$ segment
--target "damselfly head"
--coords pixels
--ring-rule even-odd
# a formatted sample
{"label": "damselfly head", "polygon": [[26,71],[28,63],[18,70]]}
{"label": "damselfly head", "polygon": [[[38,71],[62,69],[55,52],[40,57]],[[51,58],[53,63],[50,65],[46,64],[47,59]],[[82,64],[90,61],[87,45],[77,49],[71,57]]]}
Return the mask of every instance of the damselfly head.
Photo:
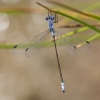
{"label": "damselfly head", "polygon": [[55,19],[54,16],[49,16],[45,18],[47,19],[45,20],[52,20],[53,21]]}

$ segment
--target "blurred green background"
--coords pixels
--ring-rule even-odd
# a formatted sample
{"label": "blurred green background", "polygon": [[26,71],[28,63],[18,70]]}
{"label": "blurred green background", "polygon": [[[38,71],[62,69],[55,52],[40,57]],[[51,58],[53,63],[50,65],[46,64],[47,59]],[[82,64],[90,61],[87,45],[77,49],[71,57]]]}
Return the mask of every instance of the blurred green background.
{"label": "blurred green background", "polygon": [[[65,84],[66,93],[63,94],[61,90],[59,72],[57,66],[56,56],[55,54],[54,47],[45,47],[36,55],[30,58],[25,57],[25,54],[17,55],[13,55],[12,53],[12,49],[0,49],[0,100],[100,100],[100,64],[99,62],[100,58],[99,54],[100,50],[99,40],[96,40],[91,42],[92,49],[90,50],[84,51],[80,49],[79,50],[77,55],[75,56],[70,55],[67,51],[59,47],[58,48],[59,57],[62,71]],[[0,9],[3,9],[5,7],[24,7],[22,6],[28,7],[32,7],[36,9],[34,12],[21,14],[8,14],[4,12],[1,12],[0,17],[0,44],[16,44],[20,43],[25,40],[34,36],[39,33],[43,30],[47,28],[48,28],[47,23],[44,18],[47,16],[47,10],[43,8],[36,4],[35,5],[35,0],[0,0]],[[61,2],[71,6],[80,10],[83,10],[88,7],[96,3],[100,2],[99,0],[83,0],[85,1],[77,0],[61,0],[63,1],[58,0]],[[54,28],[61,32],[66,32],[66,33],[71,31],[75,29],[67,28]],[[77,35],[81,36],[90,34],[91,35],[96,33],[92,30],[88,30]],[[36,0],[49,7],[56,7],[56,6],[49,4],[45,1],[41,0]],[[91,23],[98,22],[87,18],[82,17],[82,21],[83,20]],[[91,13],[99,14],[100,13],[99,8],[96,10],[91,11]],[[59,21],[63,20],[66,17],[63,17],[59,15]],[[75,21],[71,21],[67,24],[73,23],[77,23]],[[51,36],[46,40],[50,40],[52,38]],[[62,8],[58,7],[56,8],[60,9]]]}

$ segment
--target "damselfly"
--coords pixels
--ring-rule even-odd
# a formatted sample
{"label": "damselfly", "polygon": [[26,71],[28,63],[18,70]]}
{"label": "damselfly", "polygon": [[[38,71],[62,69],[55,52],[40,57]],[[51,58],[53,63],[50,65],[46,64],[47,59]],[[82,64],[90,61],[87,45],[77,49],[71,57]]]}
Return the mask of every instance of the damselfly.
{"label": "damselfly", "polygon": [[[58,22],[58,18],[56,14],[54,16],[54,13],[53,15],[51,11],[50,14],[48,10],[48,17],[46,17],[47,22],[48,20],[48,25],[49,29],[44,32],[37,35],[31,38],[30,39],[23,42],[19,44],[14,46],[12,51],[14,55],[15,54],[20,54],[24,52],[25,52],[26,57],[30,57],[34,55],[40,51],[44,44],[44,42],[42,41],[46,40],[46,38],[49,34],[50,33],[52,34],[54,45],[57,59],[58,67],[60,75],[61,81],[61,86],[63,93],[65,92],[65,88],[63,79],[60,65],[58,54],[56,44],[55,37],[61,36],[62,34],[56,31],[55,31],[54,27],[54,23],[57,23]],[[77,46],[73,45],[69,40],[70,39],[64,38],[60,38],[66,43],[70,45],[68,46],[70,46],[72,50],[69,50],[69,52],[73,52],[73,50],[75,54],[77,50]],[[87,45],[88,44],[90,43],[86,41]],[[75,39],[77,38],[73,38],[71,39]]]}

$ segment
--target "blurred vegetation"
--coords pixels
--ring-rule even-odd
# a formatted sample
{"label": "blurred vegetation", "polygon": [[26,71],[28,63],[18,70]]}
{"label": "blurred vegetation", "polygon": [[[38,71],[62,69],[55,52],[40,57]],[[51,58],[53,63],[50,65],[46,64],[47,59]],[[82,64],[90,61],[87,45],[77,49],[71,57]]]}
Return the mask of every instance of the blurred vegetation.
{"label": "blurred vegetation", "polygon": [[[99,1],[96,3],[85,1],[77,1],[71,0],[71,2],[66,0],[67,2],[68,3],[60,2],[54,2],[53,0],[46,2],[41,2],[41,0],[40,0],[39,4],[40,3],[48,8],[53,8],[56,12],[57,13],[59,18],[59,22],[55,25],[55,29],[62,30],[61,33],[64,29],[63,35],[60,37],[56,37],[59,46],[59,42],[60,40],[61,42],[61,37],[64,38],[68,36],[70,37],[74,37],[75,36],[80,39],[86,40],[90,42],[92,42],[93,50],[86,51],[82,51],[81,48],[78,51],[78,55],[74,57],[66,53],[66,48],[64,53],[62,49],[60,50],[59,51],[59,56],[61,64],[62,71],[66,87],[66,95],[62,94],[61,88],[60,87],[59,76],[56,63],[55,54],[53,46],[53,40],[51,38],[46,40],[44,46],[45,49],[38,54],[34,57],[29,58],[29,59],[22,55],[16,56],[12,54],[11,50],[16,44],[17,43],[29,38],[33,36],[38,33],[40,29],[44,28],[43,31],[48,27],[46,21],[45,23],[45,18],[47,14],[47,9],[45,9],[37,4],[36,5],[35,3],[36,7],[27,4],[29,6],[25,6],[25,4],[20,5],[20,2],[19,4],[7,6],[8,5],[0,6],[0,17],[4,15],[1,15],[5,12],[8,16],[10,20],[10,23],[6,33],[6,37],[0,44],[1,59],[0,60],[1,65],[0,70],[1,71],[0,76],[0,86],[1,94],[0,99],[3,100],[7,99],[8,100],[55,100],[53,99],[62,100],[60,99],[68,100],[66,99],[73,100],[100,100],[100,88],[99,90],[100,84],[100,69],[99,60],[100,58],[99,53],[100,49],[98,40],[100,40],[100,31],[99,24],[100,26],[99,19],[100,21],[99,13],[100,5]],[[23,3],[26,3],[30,1],[31,0],[23,0]],[[17,98],[17,99],[10,98],[9,95],[10,95]],[[85,42],[83,42],[79,45],[81,45],[85,46]],[[17,28],[13,28],[13,26],[18,26]],[[6,98],[1,98],[2,96]],[[74,42],[78,42],[76,41],[71,41]],[[46,47],[50,47],[51,48],[46,48]],[[96,40],[96,42],[93,41]],[[57,48],[60,49],[59,47]],[[80,51],[81,50],[81,54]]]}
{"label": "blurred vegetation", "polygon": [[[100,8],[100,3],[98,3],[91,5],[87,8],[86,8],[82,11],[81,11],[77,9],[67,5],[59,2],[57,1],[48,1],[48,3],[51,3],[53,7],[53,11],[52,9],[53,12],[58,14],[64,16],[63,20],[58,23],[59,24],[55,26],[59,27],[66,28],[69,28],[64,26],[67,26],[65,25],[66,23],[71,21],[73,20],[79,23],[80,27],[81,25],[85,25],[81,27],[83,28],[80,28],[71,32],[67,33],[64,33],[62,37],[62,38],[73,35],[74,34],[80,33],[81,32],[85,32],[85,31],[90,29],[93,30],[93,31],[95,34],[96,35],[88,36],[88,33],[86,36],[82,36],[80,37],[84,39],[88,37],[87,41],[91,42],[92,41],[100,37],[100,29],[95,26],[100,26],[98,23],[93,23],[96,25],[92,25],[88,23],[83,20],[81,20],[83,16],[86,16],[87,20],[89,18],[91,20],[98,20],[99,22],[100,18],[99,14],[97,14],[89,13],[92,11]],[[0,12],[2,12],[0,13],[5,12],[10,15],[18,15],[28,13],[39,12],[37,13],[42,13],[46,12],[44,11],[49,9],[52,7],[49,7],[43,4],[41,4],[37,2],[37,4],[41,5],[39,6],[43,5],[41,6],[47,9],[43,9],[42,10],[40,6],[39,8],[33,7],[24,7],[26,6],[22,7],[15,6],[11,7],[12,6],[6,7],[0,7]],[[9,45],[4,44],[0,44],[0,48],[11,48],[16,44],[7,44]],[[46,45],[44,46],[51,46],[51,45],[50,41],[45,42]],[[69,18],[69,20],[66,20],[66,18]],[[86,42],[82,43],[82,45],[86,44],[84,43]],[[57,38],[60,39],[60,37]]]}

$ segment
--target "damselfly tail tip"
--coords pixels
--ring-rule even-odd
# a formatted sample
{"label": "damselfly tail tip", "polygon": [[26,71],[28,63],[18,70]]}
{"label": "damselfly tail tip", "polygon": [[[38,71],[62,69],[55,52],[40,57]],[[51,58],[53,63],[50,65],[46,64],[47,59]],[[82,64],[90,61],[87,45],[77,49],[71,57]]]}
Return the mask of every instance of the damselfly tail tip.
{"label": "damselfly tail tip", "polygon": [[61,83],[62,92],[65,93],[65,88],[63,80]]}
{"label": "damselfly tail tip", "polygon": [[63,93],[65,93],[65,90],[62,90]]}

